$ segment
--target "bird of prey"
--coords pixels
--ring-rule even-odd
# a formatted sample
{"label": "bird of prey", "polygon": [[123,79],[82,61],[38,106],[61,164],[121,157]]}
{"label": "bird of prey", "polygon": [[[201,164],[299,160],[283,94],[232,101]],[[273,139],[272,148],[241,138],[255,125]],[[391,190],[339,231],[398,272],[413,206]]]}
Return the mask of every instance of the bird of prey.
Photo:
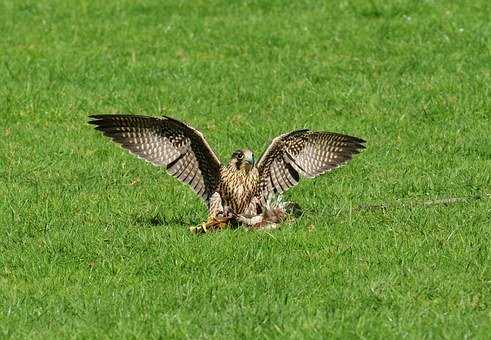
{"label": "bird of prey", "polygon": [[223,165],[202,134],[191,126],[170,117],[154,117],[138,115],[111,114],[90,115],[90,124],[134,155],[155,165],[164,167],[170,175],[189,185],[208,207],[208,220],[201,225],[204,231],[222,228],[229,222],[237,222],[252,226],[263,225],[268,214],[270,198],[281,194],[298,183],[302,177],[313,178],[332,170],[347,162],[364,148],[365,141],[360,138],[329,132],[317,132],[306,129],[297,130],[280,135],[273,140],[257,163],[251,150],[247,149],[240,149],[232,153],[229,164]]}

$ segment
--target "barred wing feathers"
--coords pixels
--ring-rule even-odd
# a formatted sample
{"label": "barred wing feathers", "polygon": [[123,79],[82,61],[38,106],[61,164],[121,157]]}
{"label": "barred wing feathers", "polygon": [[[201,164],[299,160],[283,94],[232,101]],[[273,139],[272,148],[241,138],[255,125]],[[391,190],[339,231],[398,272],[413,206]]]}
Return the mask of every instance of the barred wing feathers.
{"label": "barred wing feathers", "polygon": [[313,178],[338,167],[344,164],[363,149],[365,141],[359,138],[330,132],[313,132],[305,129],[295,131],[278,136],[272,142],[259,161],[258,166],[260,177],[259,194],[264,200],[272,193],[281,193],[296,185],[299,181],[300,177]]}
{"label": "barred wing feathers", "polygon": [[113,114],[105,115],[91,115],[89,123],[95,125],[96,129],[135,155],[155,165],[165,167],[170,174],[182,182],[188,184],[201,198],[207,202],[218,184],[221,164],[218,158],[200,132],[190,126],[169,117],[160,118],[136,115]]}

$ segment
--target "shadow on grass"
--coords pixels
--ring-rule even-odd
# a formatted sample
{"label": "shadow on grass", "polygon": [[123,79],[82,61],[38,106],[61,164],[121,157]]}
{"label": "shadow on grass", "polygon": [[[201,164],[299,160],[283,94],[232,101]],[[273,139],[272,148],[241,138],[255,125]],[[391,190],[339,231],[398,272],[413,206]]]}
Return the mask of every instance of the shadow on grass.
{"label": "shadow on grass", "polygon": [[170,217],[166,216],[162,216],[161,214],[157,214],[153,215],[146,215],[148,216],[141,215],[137,215],[133,216],[134,221],[140,226],[155,227],[165,227],[176,224],[183,225],[196,225],[200,223],[200,221],[193,219],[188,216],[174,216]]}
{"label": "shadow on grass", "polygon": [[[181,215],[166,216],[160,213],[156,212],[157,213],[143,214],[133,214],[132,219],[138,227],[167,227],[172,225],[176,225],[195,226],[199,225],[203,222],[205,222],[206,218],[200,219],[199,216]],[[284,207],[287,214],[296,219],[301,217],[304,213],[303,209],[302,209],[298,203],[294,202],[288,202]]]}

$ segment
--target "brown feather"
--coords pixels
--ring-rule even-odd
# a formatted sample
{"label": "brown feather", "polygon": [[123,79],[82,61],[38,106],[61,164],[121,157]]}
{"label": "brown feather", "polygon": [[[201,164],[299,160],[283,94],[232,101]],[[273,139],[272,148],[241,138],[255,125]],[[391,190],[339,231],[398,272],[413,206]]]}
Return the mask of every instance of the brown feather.
{"label": "brown feather", "polygon": [[272,193],[281,193],[296,185],[299,181],[300,177],[313,178],[344,164],[363,149],[365,141],[359,138],[330,132],[312,132],[308,130],[297,130],[280,136],[274,139],[261,158],[257,166],[259,171],[260,181],[258,194],[263,202]]}
{"label": "brown feather", "polygon": [[172,118],[166,117],[161,118],[133,115],[113,114],[115,115],[91,115],[89,123],[95,125],[98,130],[135,155],[155,165],[165,167],[169,173],[181,181],[190,185],[193,190],[207,202],[218,185],[221,165],[217,157],[200,132],[189,126]]}

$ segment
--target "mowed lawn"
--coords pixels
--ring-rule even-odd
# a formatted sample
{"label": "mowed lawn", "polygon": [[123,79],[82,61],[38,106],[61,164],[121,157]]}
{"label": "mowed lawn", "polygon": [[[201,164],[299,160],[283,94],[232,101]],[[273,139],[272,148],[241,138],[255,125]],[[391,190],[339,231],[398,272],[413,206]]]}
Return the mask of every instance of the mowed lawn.
{"label": "mowed lawn", "polygon": [[[449,1],[114,1],[5,1],[0,4],[0,338],[401,338],[489,339],[491,332],[491,105],[490,2],[485,0]],[[303,206],[304,215],[279,230],[263,233],[235,229],[196,237],[187,229],[206,219],[206,209],[192,191],[158,169],[124,152],[86,124],[88,114],[116,112],[174,116],[200,129],[225,163],[236,148],[249,147],[259,156],[272,138],[286,131],[303,128],[340,132],[366,138],[368,148],[347,166],[313,181],[304,181],[285,195]]]}

